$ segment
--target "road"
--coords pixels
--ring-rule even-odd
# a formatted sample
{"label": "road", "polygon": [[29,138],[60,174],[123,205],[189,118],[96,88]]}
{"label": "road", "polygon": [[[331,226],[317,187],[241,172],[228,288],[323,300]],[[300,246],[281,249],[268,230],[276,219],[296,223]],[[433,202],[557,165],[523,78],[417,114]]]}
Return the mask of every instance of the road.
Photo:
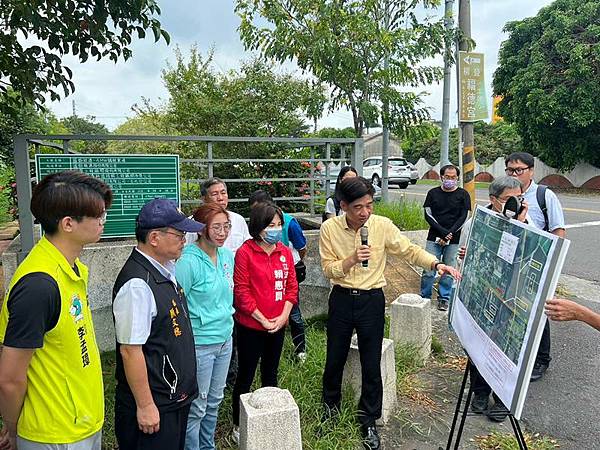
{"label": "road", "polygon": [[[567,227],[567,238],[572,242],[563,269],[563,273],[587,280],[600,282],[600,240],[597,236],[600,231],[600,195],[591,195],[557,194],[560,200],[564,210]],[[405,191],[394,187],[390,188],[390,196],[392,200],[399,199],[402,194],[405,198],[423,202],[426,194],[434,185],[410,185]],[[489,203],[487,190],[479,188],[476,192],[476,200],[478,204],[485,205]]]}

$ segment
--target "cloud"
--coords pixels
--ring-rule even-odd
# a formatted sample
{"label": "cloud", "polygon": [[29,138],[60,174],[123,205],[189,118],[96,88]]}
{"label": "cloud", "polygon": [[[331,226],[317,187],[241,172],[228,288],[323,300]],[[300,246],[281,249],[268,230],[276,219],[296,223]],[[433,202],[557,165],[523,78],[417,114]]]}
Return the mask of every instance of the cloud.
{"label": "cloud", "polygon": [[[165,68],[167,61],[173,61],[173,50],[177,44],[185,54],[195,42],[203,54],[213,47],[215,69],[225,71],[237,68],[253,55],[244,51],[237,32],[239,20],[234,12],[234,0],[159,0],[162,11],[160,21],[171,36],[171,45],[167,47],[163,40],[155,44],[151,35],[133,44],[133,58],[115,64],[109,61],[78,63],[75,58],[65,57],[65,63],[73,70],[76,93],[64,100],[50,104],[50,108],[60,117],[71,115],[73,99],[79,116],[93,115],[112,129],[132,115],[131,106],[145,97],[157,103],[168,96],[161,79],[161,70]],[[486,54],[486,80],[490,97],[492,76],[497,64],[497,55],[501,42],[507,38],[501,31],[506,22],[536,15],[540,8],[550,4],[552,0],[479,0],[471,3],[472,25],[472,36],[477,44],[476,50]],[[425,98],[425,104],[431,108],[434,119],[441,119],[442,87],[441,83],[419,89],[428,91],[430,95]],[[327,115],[320,122],[320,126],[352,127],[352,118],[349,112],[342,110]],[[455,69],[452,70],[451,120],[456,124],[456,88]],[[293,65],[286,64],[286,69],[293,69]]]}

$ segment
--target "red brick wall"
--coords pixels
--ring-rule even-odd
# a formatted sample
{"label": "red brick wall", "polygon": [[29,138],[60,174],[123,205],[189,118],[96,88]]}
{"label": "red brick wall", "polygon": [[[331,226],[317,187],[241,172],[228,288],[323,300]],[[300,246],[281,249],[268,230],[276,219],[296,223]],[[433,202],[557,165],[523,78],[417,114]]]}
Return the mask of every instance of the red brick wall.
{"label": "red brick wall", "polygon": [[495,179],[494,178],[490,173],[486,172],[479,172],[475,177],[475,182],[491,182]]}
{"label": "red brick wall", "polygon": [[545,177],[537,183],[546,185],[550,187],[569,188],[574,187],[568,179],[561,175],[555,174]]}

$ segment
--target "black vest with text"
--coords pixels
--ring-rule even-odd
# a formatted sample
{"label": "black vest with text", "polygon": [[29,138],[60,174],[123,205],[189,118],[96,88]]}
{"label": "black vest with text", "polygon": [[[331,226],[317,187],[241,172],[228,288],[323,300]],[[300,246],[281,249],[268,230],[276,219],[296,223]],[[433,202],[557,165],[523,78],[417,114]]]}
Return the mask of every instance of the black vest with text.
{"label": "black vest with text", "polygon": [[[156,302],[157,314],[152,323],[149,337],[142,347],[146,362],[149,384],[155,404],[162,411],[175,410],[190,403],[198,394],[195,350],[193,334],[184,293],[180,286],[175,287],[171,281],[160,273],[145,256],[134,249],[117,277],[113,290],[112,300],[126,282],[134,278],[139,278],[146,282],[152,291]],[[135,400],[127,381],[120,352],[120,343],[116,343],[116,363],[117,397],[135,408]]]}

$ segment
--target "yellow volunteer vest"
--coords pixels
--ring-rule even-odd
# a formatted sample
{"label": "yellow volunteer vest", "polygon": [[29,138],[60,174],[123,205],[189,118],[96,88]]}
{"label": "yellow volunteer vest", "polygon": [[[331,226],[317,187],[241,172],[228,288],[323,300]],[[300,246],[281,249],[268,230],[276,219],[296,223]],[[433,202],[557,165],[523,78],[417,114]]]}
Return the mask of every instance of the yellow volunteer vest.
{"label": "yellow volunteer vest", "polygon": [[48,274],[57,282],[60,291],[61,309],[57,325],[44,336],[43,347],[35,350],[27,374],[28,386],[17,428],[19,436],[32,441],[46,443],[71,443],[87,438],[102,428],[104,417],[104,403],[102,375],[99,351],[96,342],[90,307],[87,298],[88,268],[78,260],[79,278],[63,255],[44,236],[17,269],[12,279],[0,312],[0,342],[4,341],[8,320],[7,300],[10,291],[19,279],[30,273],[41,272]]}

